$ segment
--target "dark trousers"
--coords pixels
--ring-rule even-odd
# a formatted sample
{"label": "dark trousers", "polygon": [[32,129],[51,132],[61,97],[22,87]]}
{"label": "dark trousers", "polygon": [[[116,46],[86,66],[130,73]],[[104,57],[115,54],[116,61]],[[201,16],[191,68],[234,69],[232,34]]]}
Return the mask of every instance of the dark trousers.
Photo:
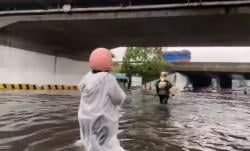
{"label": "dark trousers", "polygon": [[168,102],[169,96],[167,95],[159,95],[160,103],[160,104],[164,104],[162,103],[167,104],[168,104]]}

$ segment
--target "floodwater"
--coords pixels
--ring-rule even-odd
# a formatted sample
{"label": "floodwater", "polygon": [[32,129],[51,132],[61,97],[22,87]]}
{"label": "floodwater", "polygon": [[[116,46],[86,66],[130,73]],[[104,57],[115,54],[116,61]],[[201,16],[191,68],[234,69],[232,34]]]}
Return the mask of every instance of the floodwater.
{"label": "floodwater", "polygon": [[[222,151],[250,151],[250,101],[249,96],[230,94],[196,93],[183,93],[170,100],[168,106],[160,105],[157,98],[153,96],[147,96],[139,94],[128,94],[128,98],[122,107],[120,123],[120,132],[119,137],[121,141],[121,145],[128,151],[189,151],[196,151],[200,150],[211,151],[215,150]],[[79,94],[75,92],[64,92],[48,93],[35,91],[33,92],[0,92],[0,151],[75,151],[81,149],[74,145],[79,138],[79,130],[77,118],[77,113],[79,102]]]}

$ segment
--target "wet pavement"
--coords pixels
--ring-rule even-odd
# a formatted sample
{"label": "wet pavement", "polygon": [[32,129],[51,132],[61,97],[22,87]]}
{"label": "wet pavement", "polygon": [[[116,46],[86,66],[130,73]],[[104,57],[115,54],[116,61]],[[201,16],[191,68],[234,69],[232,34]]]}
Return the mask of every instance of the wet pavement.
{"label": "wet pavement", "polygon": [[[159,105],[158,98],[139,94],[128,94],[128,98],[122,107],[120,123],[120,132],[119,137],[124,148],[129,151],[188,151],[186,150],[195,151],[201,150],[210,151],[216,150],[223,151],[242,151],[250,151],[250,101],[249,96],[230,94],[196,93],[183,93],[170,100],[168,106]],[[74,144],[79,138],[79,130],[77,118],[77,114],[80,97],[78,93],[72,92],[48,93],[35,91],[33,92],[18,91],[14,92],[0,92],[0,151],[73,151],[80,150]]]}

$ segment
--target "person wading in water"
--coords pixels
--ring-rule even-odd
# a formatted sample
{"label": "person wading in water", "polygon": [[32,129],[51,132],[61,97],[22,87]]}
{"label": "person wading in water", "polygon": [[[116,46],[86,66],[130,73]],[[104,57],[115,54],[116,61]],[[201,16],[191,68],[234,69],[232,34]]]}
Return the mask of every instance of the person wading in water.
{"label": "person wading in water", "polygon": [[169,97],[170,93],[170,88],[172,88],[172,84],[167,80],[167,73],[165,72],[161,72],[160,78],[161,79],[157,81],[156,86],[156,92],[159,97],[160,103],[161,104],[168,104]]}
{"label": "person wading in water", "polygon": [[81,140],[77,143],[83,144],[84,148],[84,151],[125,151],[120,145],[120,143],[117,137],[118,131],[118,123],[120,115],[118,107],[124,102],[125,98],[125,94],[118,84],[115,78],[110,73],[112,66],[112,55],[108,49],[102,48],[96,48],[91,54],[89,60],[89,65],[92,70],[85,75],[83,77],[78,86],[81,94],[81,99],[78,113],[78,117],[80,128],[80,134]]}

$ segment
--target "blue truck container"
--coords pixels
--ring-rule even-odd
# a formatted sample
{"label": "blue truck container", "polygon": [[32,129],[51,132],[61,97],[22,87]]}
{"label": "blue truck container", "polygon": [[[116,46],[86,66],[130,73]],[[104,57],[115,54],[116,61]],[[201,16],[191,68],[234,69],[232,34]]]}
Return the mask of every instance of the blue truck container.
{"label": "blue truck container", "polygon": [[180,51],[168,51],[163,54],[163,57],[165,61],[170,62],[190,62],[191,58],[191,52],[187,50],[184,50]]}

